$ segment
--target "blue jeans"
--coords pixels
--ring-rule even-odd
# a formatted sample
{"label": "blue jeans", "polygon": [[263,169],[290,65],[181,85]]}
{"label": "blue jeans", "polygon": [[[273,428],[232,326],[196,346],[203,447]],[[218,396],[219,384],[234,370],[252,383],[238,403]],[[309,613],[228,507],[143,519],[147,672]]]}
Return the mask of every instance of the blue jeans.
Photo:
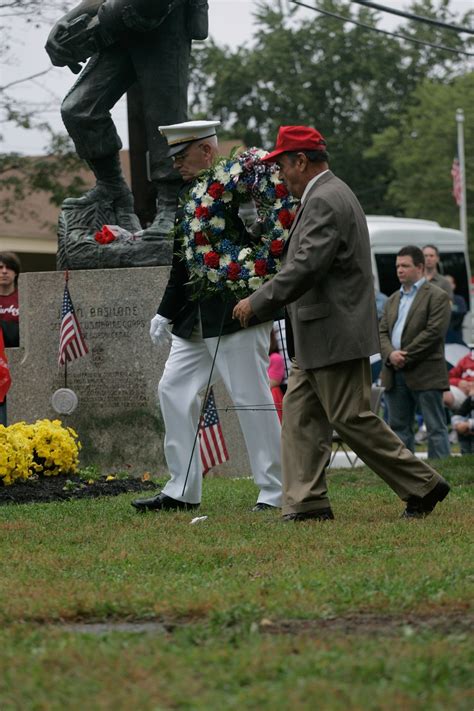
{"label": "blue jeans", "polygon": [[383,394],[388,405],[389,425],[410,451],[415,452],[415,445],[413,425],[416,411],[420,411],[426,425],[428,440],[428,458],[442,458],[450,456],[450,447],[446,419],[441,390],[413,390],[407,387],[403,371],[396,371],[394,387]]}

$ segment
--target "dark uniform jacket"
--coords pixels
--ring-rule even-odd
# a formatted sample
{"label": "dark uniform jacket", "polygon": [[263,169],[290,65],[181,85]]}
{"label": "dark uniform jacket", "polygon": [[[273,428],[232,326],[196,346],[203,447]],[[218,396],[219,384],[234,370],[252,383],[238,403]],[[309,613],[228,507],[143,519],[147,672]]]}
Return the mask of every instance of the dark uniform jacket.
{"label": "dark uniform jacket", "polygon": [[[182,255],[183,248],[182,235],[179,227],[184,215],[184,208],[182,203],[192,186],[188,182],[180,191],[180,204],[177,211],[175,221],[177,229],[173,247],[173,257],[169,280],[159,307],[157,313],[171,320],[173,333],[182,338],[190,338],[194,327],[200,315],[203,338],[218,337],[222,330],[222,335],[234,333],[241,329],[239,321],[232,319],[232,312],[237,301],[227,290],[222,295],[204,296],[198,295],[197,287],[189,282],[190,278],[185,259]],[[242,247],[251,244],[251,237],[246,231],[242,222],[235,213],[235,227],[240,232]],[[258,321],[254,320],[253,325]]]}

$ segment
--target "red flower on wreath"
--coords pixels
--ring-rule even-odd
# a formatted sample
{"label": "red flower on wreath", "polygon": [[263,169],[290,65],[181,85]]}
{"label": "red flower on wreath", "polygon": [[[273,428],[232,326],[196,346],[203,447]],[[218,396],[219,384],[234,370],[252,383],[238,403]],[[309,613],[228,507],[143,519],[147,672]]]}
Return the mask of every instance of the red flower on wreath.
{"label": "red flower on wreath", "polygon": [[289,229],[294,219],[294,215],[287,209],[283,209],[278,212],[278,218],[280,222],[284,229]]}
{"label": "red flower on wreath", "polygon": [[195,244],[198,246],[204,246],[209,244],[209,241],[206,236],[203,232],[200,231],[195,233],[194,238]]}
{"label": "red flower on wreath", "polygon": [[225,190],[225,186],[220,183],[216,181],[212,183],[211,184],[207,191],[210,196],[215,199],[219,199],[223,194]]}
{"label": "red flower on wreath", "polygon": [[195,213],[195,214],[198,219],[208,219],[210,215],[210,212],[208,207],[204,206],[201,205],[196,208]]}
{"label": "red flower on wreath", "polygon": [[219,254],[214,251],[212,251],[204,255],[204,262],[207,267],[211,268],[215,268],[219,267]]}
{"label": "red flower on wreath", "polygon": [[257,259],[255,262],[255,272],[257,276],[265,276],[267,273],[267,261],[264,259]]}
{"label": "red flower on wreath", "polygon": [[270,252],[273,256],[277,257],[281,255],[285,244],[284,240],[278,239],[276,239],[271,242],[270,247]]}
{"label": "red flower on wreath", "polygon": [[285,184],[281,183],[280,183],[276,185],[275,190],[276,197],[280,199],[287,197],[289,194]]}
{"label": "red flower on wreath", "polygon": [[241,266],[237,263],[235,262],[231,262],[228,266],[228,279],[232,281],[236,281],[239,278],[241,270]]}

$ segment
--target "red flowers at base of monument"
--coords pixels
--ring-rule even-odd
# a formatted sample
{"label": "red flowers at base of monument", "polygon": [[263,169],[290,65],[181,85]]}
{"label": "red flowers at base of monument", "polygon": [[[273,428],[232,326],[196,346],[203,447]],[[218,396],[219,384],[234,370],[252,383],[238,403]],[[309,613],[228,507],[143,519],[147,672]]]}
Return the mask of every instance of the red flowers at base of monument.
{"label": "red flowers at base of monument", "polygon": [[102,229],[96,232],[94,239],[99,243],[105,245],[115,241],[118,239],[121,240],[127,240],[134,239],[133,235],[125,229],[117,225],[103,225]]}

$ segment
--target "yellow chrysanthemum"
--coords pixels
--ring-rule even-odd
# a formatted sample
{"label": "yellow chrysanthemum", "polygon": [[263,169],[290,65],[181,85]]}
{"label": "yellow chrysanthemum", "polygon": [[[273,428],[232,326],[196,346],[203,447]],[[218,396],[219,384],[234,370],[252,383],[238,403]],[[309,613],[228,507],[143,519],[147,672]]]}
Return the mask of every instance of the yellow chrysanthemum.
{"label": "yellow chrysanthemum", "polygon": [[6,427],[0,426],[0,478],[6,486],[18,479],[26,479],[33,474],[40,473],[48,476],[63,473],[73,474],[77,472],[80,445],[77,434],[71,427],[64,427],[59,420],[39,420],[33,424],[22,422]]}

